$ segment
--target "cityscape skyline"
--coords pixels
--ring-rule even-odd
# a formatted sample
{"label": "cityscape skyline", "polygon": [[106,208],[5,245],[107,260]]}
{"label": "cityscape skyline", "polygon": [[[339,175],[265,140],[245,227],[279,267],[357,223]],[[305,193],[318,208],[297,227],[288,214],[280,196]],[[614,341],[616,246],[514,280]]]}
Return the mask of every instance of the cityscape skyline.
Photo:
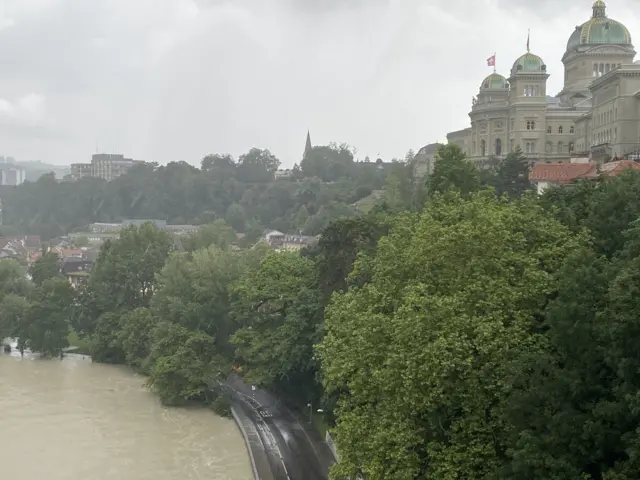
{"label": "cityscape skyline", "polygon": [[[417,0],[334,3],[324,9],[313,9],[303,2],[272,1],[268,8],[253,0],[234,7],[225,2],[174,0],[127,2],[116,0],[107,6],[79,5],[66,0],[8,0],[0,15],[0,61],[12,67],[0,81],[0,137],[5,155],[57,164],[86,163],[98,144],[101,152],[116,152],[161,163],[183,160],[196,165],[206,153],[230,153],[236,157],[254,147],[270,149],[288,168],[301,159],[301,141],[309,128],[316,144],[347,143],[357,148],[359,158],[402,158],[407,150],[445,139],[445,134],[467,124],[471,98],[477,93],[478,83],[494,69],[486,60],[495,54],[495,70],[507,76],[513,60],[525,52],[529,30],[531,51],[542,57],[549,67],[548,93],[555,95],[562,87],[562,57],[568,37],[576,25],[586,22],[591,0],[574,0],[557,10],[557,3],[541,2],[534,8],[523,2],[439,0],[428,5]],[[631,2],[612,0],[607,3],[612,16],[625,22],[634,40],[640,33],[640,14],[631,10]]]}

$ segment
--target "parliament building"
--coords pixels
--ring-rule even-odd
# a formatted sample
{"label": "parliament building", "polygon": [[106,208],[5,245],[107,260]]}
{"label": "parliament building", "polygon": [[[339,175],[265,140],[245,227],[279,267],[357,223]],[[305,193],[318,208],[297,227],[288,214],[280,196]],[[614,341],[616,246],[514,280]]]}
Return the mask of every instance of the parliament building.
{"label": "parliament building", "polygon": [[481,163],[492,157],[499,157],[520,147],[529,160],[536,162],[567,162],[579,158],[602,163],[618,159],[640,159],[640,62],[634,63],[635,52],[629,31],[623,24],[607,16],[604,0],[597,0],[593,3],[591,17],[570,34],[562,61],[564,65],[564,82],[562,90],[555,96],[547,95],[547,81],[549,74],[544,60],[529,50],[516,60],[507,77],[494,72],[482,81],[477,96],[473,98],[470,115],[471,127],[447,134],[448,141],[459,145],[470,159]]}

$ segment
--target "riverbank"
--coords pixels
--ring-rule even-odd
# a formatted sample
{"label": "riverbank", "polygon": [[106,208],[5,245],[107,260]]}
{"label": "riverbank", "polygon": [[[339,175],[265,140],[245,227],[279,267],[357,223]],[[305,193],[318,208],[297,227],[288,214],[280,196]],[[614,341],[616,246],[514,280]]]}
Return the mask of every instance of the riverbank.
{"label": "riverbank", "polygon": [[79,335],[72,329],[67,338],[70,348],[74,346],[73,353],[90,356],[91,351],[91,346],[90,342],[79,337]]}

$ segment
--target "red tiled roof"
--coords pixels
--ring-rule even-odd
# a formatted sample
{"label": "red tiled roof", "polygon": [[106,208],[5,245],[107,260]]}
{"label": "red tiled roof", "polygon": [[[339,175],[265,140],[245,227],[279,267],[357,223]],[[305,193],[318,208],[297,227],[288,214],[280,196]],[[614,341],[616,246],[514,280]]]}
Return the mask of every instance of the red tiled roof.
{"label": "red tiled roof", "polygon": [[594,178],[598,176],[596,163],[588,162],[590,163],[536,163],[529,173],[529,181],[536,182],[544,181],[562,184],[566,184],[571,183],[581,178]]}
{"label": "red tiled roof", "polygon": [[640,164],[632,160],[620,160],[606,163],[602,166],[601,170],[603,175],[615,176],[618,175],[626,169],[631,168],[636,170],[640,170]]}

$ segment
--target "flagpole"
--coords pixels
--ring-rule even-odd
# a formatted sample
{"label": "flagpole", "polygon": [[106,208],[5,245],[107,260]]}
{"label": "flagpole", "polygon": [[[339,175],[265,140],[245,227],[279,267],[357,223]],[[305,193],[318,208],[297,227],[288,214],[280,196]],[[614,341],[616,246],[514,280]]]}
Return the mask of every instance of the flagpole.
{"label": "flagpole", "polygon": [[493,70],[495,74],[496,72],[496,52],[494,52],[494,61],[493,64],[494,62]]}

